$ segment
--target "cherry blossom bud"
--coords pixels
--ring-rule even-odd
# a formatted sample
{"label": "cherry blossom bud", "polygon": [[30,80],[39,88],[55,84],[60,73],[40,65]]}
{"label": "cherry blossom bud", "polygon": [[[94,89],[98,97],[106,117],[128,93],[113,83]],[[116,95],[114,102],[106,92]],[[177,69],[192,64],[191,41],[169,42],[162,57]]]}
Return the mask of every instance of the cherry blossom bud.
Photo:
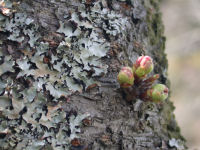
{"label": "cherry blossom bud", "polygon": [[140,78],[144,77],[153,70],[153,62],[151,57],[149,56],[141,56],[135,61],[137,62],[133,65],[133,69],[134,71],[136,76]]}
{"label": "cherry blossom bud", "polygon": [[163,101],[168,97],[168,91],[169,91],[167,87],[165,85],[161,84],[157,84],[155,85],[151,88],[152,89],[147,90],[147,94],[152,100],[152,101],[156,102]]}
{"label": "cherry blossom bud", "polygon": [[126,88],[127,88],[133,85],[134,79],[133,72],[131,68],[129,67],[123,67],[119,73],[117,78],[119,83],[121,87]]}

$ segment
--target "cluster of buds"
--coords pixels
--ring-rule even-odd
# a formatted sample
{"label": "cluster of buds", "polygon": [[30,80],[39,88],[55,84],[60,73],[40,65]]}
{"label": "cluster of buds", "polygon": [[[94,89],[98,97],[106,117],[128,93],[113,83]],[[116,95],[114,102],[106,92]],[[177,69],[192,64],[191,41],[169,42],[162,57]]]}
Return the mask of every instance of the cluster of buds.
{"label": "cluster of buds", "polygon": [[[154,102],[158,102],[163,101],[168,97],[168,89],[165,85],[161,84],[157,84],[153,85],[155,81],[159,78],[159,75],[154,75],[150,77],[147,77],[147,75],[151,72],[152,72],[154,67],[152,58],[148,56],[140,56],[133,65],[133,67],[132,68],[127,66],[128,67],[123,67],[119,73],[117,78],[121,88],[126,89],[128,89],[130,95],[131,94],[132,94],[132,98],[138,98],[146,100],[150,100]],[[131,92],[130,90],[131,88]]]}

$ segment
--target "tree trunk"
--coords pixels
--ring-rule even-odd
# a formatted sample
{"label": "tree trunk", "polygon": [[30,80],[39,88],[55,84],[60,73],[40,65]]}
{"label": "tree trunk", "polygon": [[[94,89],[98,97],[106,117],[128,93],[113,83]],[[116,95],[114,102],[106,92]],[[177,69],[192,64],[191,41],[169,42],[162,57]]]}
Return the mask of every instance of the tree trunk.
{"label": "tree trunk", "polygon": [[122,66],[130,65],[142,54],[151,56],[154,60],[154,73],[160,74],[159,82],[169,86],[169,82],[167,78],[167,59],[164,52],[165,44],[165,38],[163,35],[163,26],[159,9],[159,2],[155,0],[66,0],[8,0],[1,3],[0,30],[1,57],[0,66],[0,140],[0,149],[5,150],[20,150],[24,149],[37,150],[63,150],[67,149],[76,150],[85,150],[89,149],[100,150],[127,150],[186,149],[183,136],[181,136],[179,128],[176,123],[173,112],[174,107],[168,99],[163,104],[156,104],[152,102],[145,102],[141,99],[134,99],[130,102],[126,101],[116,80],[118,72]]}

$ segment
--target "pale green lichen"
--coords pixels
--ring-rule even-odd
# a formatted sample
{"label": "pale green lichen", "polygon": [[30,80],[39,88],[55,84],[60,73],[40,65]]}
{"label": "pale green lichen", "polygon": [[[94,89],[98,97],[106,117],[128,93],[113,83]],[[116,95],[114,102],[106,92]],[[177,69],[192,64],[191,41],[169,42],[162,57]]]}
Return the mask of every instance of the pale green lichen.
{"label": "pale green lichen", "polygon": [[6,57],[2,58],[4,62],[0,65],[0,75],[1,75],[7,72],[14,72],[13,65],[14,67],[14,62],[11,57],[12,56],[4,56]]}
{"label": "pale green lichen", "polygon": [[[54,53],[49,53],[51,48],[49,43],[44,41],[38,25],[34,19],[24,11],[14,13],[12,17],[7,17],[0,14],[0,26],[3,32],[8,35],[7,39],[2,40],[1,44],[7,44],[7,40],[14,45],[23,45],[23,54],[15,58],[11,56],[0,53],[0,104],[0,134],[4,131],[12,129],[10,134],[5,133],[5,137],[0,139],[0,149],[14,149],[19,150],[23,149],[38,150],[43,148],[52,149],[58,149],[62,150],[69,149],[71,140],[78,137],[83,119],[89,116],[89,114],[80,114],[79,112],[75,115],[62,109],[62,103],[58,102],[61,98],[66,98],[77,91],[82,92],[90,85],[96,83],[95,78],[107,73],[108,66],[102,62],[102,58],[107,57],[106,55],[110,48],[110,43],[106,40],[102,34],[102,29],[107,34],[115,36],[121,33],[127,19],[121,16],[116,14],[108,9],[101,11],[100,2],[96,1],[89,14],[86,10],[84,3],[80,4],[78,9],[72,9],[71,15],[70,19],[59,20],[60,27],[56,32],[64,35],[64,40],[59,43]],[[110,26],[106,26],[103,20],[109,21]],[[44,62],[44,58],[48,56],[49,62]],[[77,23],[76,29],[70,22],[71,22]],[[80,17],[86,18],[80,21]],[[64,16],[67,14],[61,14]],[[82,31],[82,28],[86,29]]]}
{"label": "pale green lichen", "polygon": [[[12,128],[14,129],[15,133],[8,135],[4,138],[0,140],[1,144],[0,148],[7,149],[11,146],[12,147],[16,147],[16,149],[41,149],[45,145],[49,143],[54,150],[59,148],[63,150],[70,146],[70,142],[73,138],[78,137],[77,133],[80,132],[80,125],[82,124],[82,120],[89,116],[89,114],[79,114],[76,116],[72,115],[69,119],[69,123],[67,122],[66,117],[69,114],[62,109],[62,105],[60,103],[55,106],[48,105],[46,98],[39,93],[31,90],[27,98],[27,91],[18,92],[18,90],[13,87],[11,91],[12,97],[12,104],[9,99],[1,97],[1,102],[6,108],[1,109],[3,117],[8,117],[9,120],[7,120],[2,117],[0,119],[1,124],[0,127],[1,130]],[[69,130],[71,131],[71,135],[66,135]],[[55,133],[54,129],[59,129],[59,131]],[[20,120],[22,120],[21,125],[18,124]],[[9,109],[11,105],[14,109]],[[47,110],[44,110],[45,105],[47,108]],[[26,107],[26,111],[24,110]],[[19,143],[17,142],[22,141]]]}

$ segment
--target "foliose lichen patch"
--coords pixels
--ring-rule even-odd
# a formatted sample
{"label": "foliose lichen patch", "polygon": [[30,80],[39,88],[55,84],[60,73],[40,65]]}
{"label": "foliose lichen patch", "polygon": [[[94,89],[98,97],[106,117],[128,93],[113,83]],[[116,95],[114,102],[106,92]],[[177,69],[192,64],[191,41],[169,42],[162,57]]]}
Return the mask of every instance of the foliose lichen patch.
{"label": "foliose lichen patch", "polygon": [[40,32],[42,28],[33,17],[24,11],[20,11],[14,7],[21,7],[19,2],[13,2],[6,0],[1,3],[3,7],[9,9],[10,14],[0,14],[0,34],[2,35],[0,45],[0,111],[0,149],[14,149],[18,150],[25,149],[31,149],[38,150],[42,148],[53,149],[69,149],[71,142],[74,138],[78,138],[78,134],[81,130],[82,120],[88,117],[89,113],[72,113],[71,110],[65,112],[62,108],[62,102],[59,100],[65,100],[71,95],[76,92],[83,92],[90,85],[96,83],[95,78],[106,74],[108,66],[102,62],[102,58],[107,57],[106,55],[110,48],[110,44],[106,38],[106,33],[112,36],[123,35],[123,30],[121,30],[126,24],[126,18],[119,14],[117,14],[106,8],[102,9],[102,3],[98,1],[93,3],[90,7],[90,11],[87,10],[85,2],[79,3],[78,7],[71,10],[70,14],[61,14],[64,16],[70,16],[59,20],[59,27],[55,33],[62,35],[64,39],[56,45],[53,50],[50,43],[44,40],[44,34]]}

